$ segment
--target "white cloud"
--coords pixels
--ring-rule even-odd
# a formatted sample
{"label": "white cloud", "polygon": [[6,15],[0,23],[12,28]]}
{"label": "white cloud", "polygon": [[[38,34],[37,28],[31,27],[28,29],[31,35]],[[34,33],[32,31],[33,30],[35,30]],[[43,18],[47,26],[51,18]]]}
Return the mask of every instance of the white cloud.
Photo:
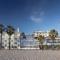
{"label": "white cloud", "polygon": [[44,14],[44,12],[42,11],[40,12],[34,12],[32,16],[30,17],[33,22],[40,23],[43,21],[43,18],[42,18]]}
{"label": "white cloud", "polygon": [[42,22],[42,18],[35,17],[31,16],[31,19],[32,21],[37,23]]}
{"label": "white cloud", "polygon": [[41,13],[40,11],[40,16],[43,16],[44,14],[43,10]]}

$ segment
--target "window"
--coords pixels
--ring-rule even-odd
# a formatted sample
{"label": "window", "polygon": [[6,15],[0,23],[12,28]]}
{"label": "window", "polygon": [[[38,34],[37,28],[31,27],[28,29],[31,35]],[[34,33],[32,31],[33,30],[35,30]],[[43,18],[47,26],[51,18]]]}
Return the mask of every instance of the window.
{"label": "window", "polygon": [[12,44],[12,49],[14,47]]}
{"label": "window", "polygon": [[7,45],[8,44],[5,44],[5,48]]}
{"label": "window", "polygon": [[1,43],[4,44],[4,42]]}
{"label": "window", "polygon": [[20,46],[20,44],[17,45]]}
{"label": "window", "polygon": [[17,44],[17,42],[16,42],[13,44]]}
{"label": "window", "polygon": [[13,40],[10,41],[13,42]]}
{"label": "window", "polygon": [[17,38],[14,39],[17,40]]}
{"label": "window", "polygon": [[4,46],[1,47],[4,48]]}
{"label": "window", "polygon": [[7,42],[7,40],[4,41]]}
{"label": "window", "polygon": [[17,46],[13,46],[13,48],[17,48]]}

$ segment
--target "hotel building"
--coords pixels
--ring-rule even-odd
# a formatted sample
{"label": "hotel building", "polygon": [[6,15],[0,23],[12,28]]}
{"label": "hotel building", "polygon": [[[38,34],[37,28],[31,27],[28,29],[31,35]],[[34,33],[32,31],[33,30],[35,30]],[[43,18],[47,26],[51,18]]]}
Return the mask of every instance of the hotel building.
{"label": "hotel building", "polygon": [[[20,49],[20,32],[19,32],[19,28],[17,28],[17,31],[15,31],[15,33],[11,35],[11,40],[10,40],[10,47],[12,50],[14,48]],[[7,34],[7,32],[4,32],[2,33],[2,46],[4,49],[9,49],[9,35]],[[1,34],[0,34],[0,37],[1,37]],[[0,42],[1,42],[1,39],[0,39]],[[1,43],[0,44],[1,44]]]}
{"label": "hotel building", "polygon": [[35,37],[39,37],[37,36],[41,35],[45,37],[49,36],[49,33],[48,32],[40,31],[35,31],[35,33],[34,31],[32,35]]}
{"label": "hotel building", "polygon": [[[43,45],[52,45],[53,43],[53,42],[49,36],[49,30],[48,32],[40,31],[35,31],[34,33],[33,31],[33,35],[32,33],[33,37],[39,37],[37,36],[41,35],[45,37],[44,43],[43,41]],[[54,45],[60,45],[60,36],[56,37],[54,41]]]}
{"label": "hotel building", "polygon": [[[20,33],[19,29],[18,27],[14,34],[11,35],[10,46],[11,49],[15,49],[28,48],[39,48],[39,42],[36,38],[35,40],[34,37],[39,37],[37,36],[41,35],[45,37],[43,44],[44,45],[52,45],[53,44],[52,40],[47,36],[49,36],[49,32],[37,31],[33,32],[33,34],[31,35],[26,35],[26,38],[20,38],[24,36],[21,36],[21,31]],[[2,47],[5,49],[9,49],[9,35],[5,32],[2,33]],[[58,36],[55,41],[54,44],[55,45],[60,45],[60,37]],[[0,40],[0,42],[1,42],[1,38]],[[0,36],[1,37],[1,33]],[[0,44],[1,44],[1,43],[0,43]]]}

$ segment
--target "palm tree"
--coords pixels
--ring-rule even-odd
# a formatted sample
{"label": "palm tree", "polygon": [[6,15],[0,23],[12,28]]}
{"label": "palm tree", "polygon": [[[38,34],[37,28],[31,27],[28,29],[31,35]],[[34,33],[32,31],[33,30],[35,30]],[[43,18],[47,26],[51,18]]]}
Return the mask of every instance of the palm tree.
{"label": "palm tree", "polygon": [[2,34],[4,30],[4,25],[2,24],[0,24],[0,28],[1,40],[1,47],[0,48],[2,48]]}
{"label": "palm tree", "polygon": [[45,36],[40,35],[36,38],[39,42],[39,48],[42,49],[43,49],[43,43],[45,38],[43,37]]}
{"label": "palm tree", "polygon": [[10,26],[7,26],[7,30],[6,31],[9,36],[9,51],[10,49],[10,44],[11,36],[15,31],[15,30],[12,26],[8,25]]}
{"label": "palm tree", "polygon": [[58,36],[58,32],[54,29],[52,29],[51,31],[50,29],[49,36],[51,39],[53,43],[52,45],[54,48],[54,41],[57,36]]}
{"label": "palm tree", "polygon": [[26,39],[26,36],[24,32],[21,33],[22,38]]}

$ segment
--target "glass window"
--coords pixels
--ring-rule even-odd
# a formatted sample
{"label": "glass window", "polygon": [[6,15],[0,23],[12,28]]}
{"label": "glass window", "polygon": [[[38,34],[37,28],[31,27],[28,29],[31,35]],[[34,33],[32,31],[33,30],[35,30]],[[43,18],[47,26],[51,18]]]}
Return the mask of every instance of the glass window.
{"label": "glass window", "polygon": [[7,45],[8,44],[5,44],[5,48]]}
{"label": "glass window", "polygon": [[17,44],[17,42],[16,42],[13,44]]}
{"label": "glass window", "polygon": [[13,40],[10,41],[13,42]]}
{"label": "glass window", "polygon": [[14,47],[12,44],[12,49]]}
{"label": "glass window", "polygon": [[4,41],[7,42],[7,40]]}
{"label": "glass window", "polygon": [[18,46],[20,46],[19,43]]}
{"label": "glass window", "polygon": [[17,40],[17,38],[14,39]]}

